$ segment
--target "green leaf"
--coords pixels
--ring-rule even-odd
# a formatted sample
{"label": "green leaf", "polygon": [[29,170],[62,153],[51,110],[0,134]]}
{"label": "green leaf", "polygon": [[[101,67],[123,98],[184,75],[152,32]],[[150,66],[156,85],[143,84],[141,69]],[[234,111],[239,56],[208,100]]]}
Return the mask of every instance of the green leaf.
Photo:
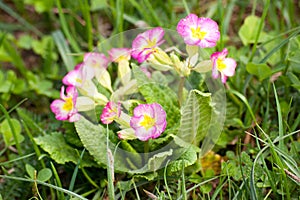
{"label": "green leaf", "polygon": [[21,79],[18,79],[18,80],[14,82],[14,86],[12,91],[13,91],[14,94],[21,94],[25,92],[25,90],[26,92],[28,88],[26,86],[25,80]]}
{"label": "green leaf", "polygon": [[288,73],[287,74],[288,77],[292,83],[292,86],[298,89],[299,91],[300,89],[300,81],[296,75],[290,72]]}
{"label": "green leaf", "polygon": [[246,65],[246,69],[249,73],[254,75],[258,77],[260,81],[261,81],[269,77],[270,75],[271,77],[272,72],[270,68],[269,68],[267,64],[259,64],[253,63],[249,63]]}
{"label": "green leaf", "polygon": [[0,93],[9,93],[9,92],[12,87],[13,83],[11,81],[7,80],[5,80],[5,81],[1,83],[0,88]]}
{"label": "green leaf", "polygon": [[35,53],[42,56],[45,60],[50,51],[51,54],[50,55],[53,60],[55,60],[57,59],[57,55],[55,51],[53,51],[53,38],[50,36],[45,36],[40,40],[33,40],[32,43],[32,47]]}
{"label": "green leaf", "polygon": [[141,93],[148,103],[154,103],[154,102],[158,103],[163,107],[167,114],[167,127],[173,127],[177,122],[178,124],[178,119],[180,118],[180,114],[178,100],[177,96],[174,91],[169,88],[169,87],[159,84],[160,83],[151,82],[147,77],[137,66],[133,66],[133,70],[135,78],[137,79],[139,92]]}
{"label": "green leaf", "polygon": [[288,58],[287,58],[290,63],[290,68],[295,72],[300,73],[300,36],[296,36],[298,37],[291,38],[289,42],[288,54]]}
{"label": "green leaf", "polygon": [[42,170],[38,172],[37,180],[44,182],[48,181],[52,176],[52,172],[49,168],[46,168],[42,169]]}
{"label": "green leaf", "polygon": [[106,158],[106,132],[105,128],[99,125],[96,125],[92,123],[83,117],[79,120],[79,121],[75,122],[75,127],[80,139],[84,146],[95,159],[96,162],[100,165],[106,163],[107,163]]}
{"label": "green leaf", "polygon": [[133,170],[129,172],[131,173],[140,174],[151,171],[156,171],[164,166],[173,154],[173,149],[169,149],[168,151],[164,151],[162,152],[156,153],[149,158],[147,163],[142,167],[136,170]]}
{"label": "green leaf", "polygon": [[[107,160],[106,139],[106,130],[103,126],[94,124],[83,117],[82,116],[80,120],[76,122],[75,123],[75,127],[79,137],[81,141],[84,146],[94,158],[95,161],[100,165],[107,164]],[[127,168],[128,160],[135,164],[135,160],[141,158],[134,155],[138,155],[137,156],[140,154],[129,154],[134,156],[132,157],[134,158],[124,156],[122,153],[120,154],[117,153],[114,158],[114,164],[119,170],[124,171],[128,171],[128,166]],[[116,151],[115,150],[115,146],[111,143],[110,147],[112,152]],[[115,133],[109,132],[109,134],[113,134]]]}
{"label": "green leaf", "polygon": [[31,179],[34,179],[34,175],[36,170],[32,165],[28,164],[26,164],[25,167],[27,173]]}
{"label": "green leaf", "polygon": [[[261,19],[259,17],[251,15],[246,18],[238,33],[240,38],[245,46],[249,44],[251,44],[255,42],[255,39],[258,31],[259,25]],[[269,38],[268,34],[262,31],[260,34],[258,41],[260,43],[268,40]]]}
{"label": "green leaf", "polygon": [[35,9],[38,13],[42,13],[44,12],[51,11],[51,10],[53,7],[54,1],[52,0],[46,0],[48,1],[40,0],[25,0],[24,2],[27,4],[33,5]]}
{"label": "green leaf", "polygon": [[[52,159],[56,161],[56,162],[60,164],[64,164],[67,162],[72,162],[76,164],[78,163],[79,155],[76,149],[69,146],[66,142],[62,133],[57,132],[53,132],[53,133],[45,135],[46,136],[40,136],[36,138],[34,138],[35,142],[42,147],[42,149],[49,153]],[[84,157],[84,158],[81,163],[81,167],[88,166],[94,166],[95,164],[91,161],[89,157]]]}
{"label": "green leaf", "polygon": [[[0,125],[0,132],[4,133],[3,134],[4,141],[7,146],[15,145],[16,144],[15,142],[11,128],[9,125],[8,121],[5,119]],[[11,119],[12,125],[14,128],[18,142],[19,143],[23,142],[24,140],[23,134],[22,136],[21,133],[21,127],[20,122],[16,119]]]}
{"label": "green leaf", "polygon": [[[193,164],[197,161],[197,155],[196,151],[192,148],[187,148],[184,153],[176,160],[170,163],[167,168],[169,174],[170,173],[171,173],[179,171],[184,167],[184,168],[189,166]],[[185,164],[184,165],[184,166],[181,165]]]}
{"label": "green leaf", "polygon": [[32,43],[34,39],[29,35],[27,33],[26,35],[22,35],[18,38],[17,45],[20,47],[28,50],[32,48]]}
{"label": "green leaf", "polygon": [[184,106],[182,109],[182,114],[179,131],[177,135],[179,137],[186,142],[191,144],[192,143],[197,146],[199,146],[200,141],[206,136],[209,126],[211,119],[211,114],[212,110],[211,103],[211,93],[203,93],[197,90],[191,90]]}

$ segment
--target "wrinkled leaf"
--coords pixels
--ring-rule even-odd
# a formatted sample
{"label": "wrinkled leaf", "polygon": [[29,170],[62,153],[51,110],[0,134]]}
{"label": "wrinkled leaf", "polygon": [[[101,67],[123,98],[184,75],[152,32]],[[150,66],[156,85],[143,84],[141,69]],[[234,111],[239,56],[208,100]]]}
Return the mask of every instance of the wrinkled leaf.
{"label": "wrinkled leaf", "polygon": [[[106,137],[106,130],[103,126],[94,124],[83,117],[82,116],[80,120],[76,122],[75,123],[75,127],[79,137],[81,141],[84,146],[94,158],[96,162],[100,165],[106,165],[107,163]],[[128,171],[128,167],[125,166],[128,164],[125,159],[131,159],[131,158],[125,156],[121,153],[119,154],[117,153],[114,161],[115,163],[115,168],[116,168],[123,171]],[[114,152],[115,148],[114,146],[111,146],[111,151]],[[132,159],[136,159],[135,158],[134,155]]]}
{"label": "wrinkled leaf", "polygon": [[[67,144],[64,137],[62,133],[57,132],[53,132],[53,133],[45,135],[46,136],[40,136],[36,138],[34,138],[35,142],[42,147],[42,149],[49,153],[52,159],[56,161],[56,162],[60,164],[64,164],[67,162],[72,162],[76,164],[77,164],[80,157],[75,148],[72,147]],[[81,166],[95,166],[94,162],[88,157],[85,155],[81,163]]]}
{"label": "wrinkled leaf", "polygon": [[133,70],[135,78],[137,79],[139,91],[143,96],[146,99],[147,103],[154,103],[154,102],[158,103],[163,107],[167,114],[167,127],[171,127],[178,123],[178,118],[179,120],[180,116],[177,94],[168,87],[160,84],[159,83],[151,82],[147,77],[140,69],[135,66],[133,66]]}
{"label": "wrinkled leaf", "polygon": [[177,136],[184,140],[185,142],[194,144],[197,146],[199,146],[200,141],[206,136],[209,126],[211,119],[211,114],[212,110],[211,103],[211,93],[203,93],[197,90],[192,90],[189,94],[186,103],[182,109],[182,115],[180,123],[181,124]]}
{"label": "wrinkled leaf", "polygon": [[[168,169],[168,173],[171,173],[179,171],[184,167],[184,168],[189,166],[193,164],[197,161],[197,155],[196,150],[195,152],[193,148],[187,148],[184,153],[176,160],[170,163],[167,168]],[[184,166],[181,165],[185,164],[184,165]]]}

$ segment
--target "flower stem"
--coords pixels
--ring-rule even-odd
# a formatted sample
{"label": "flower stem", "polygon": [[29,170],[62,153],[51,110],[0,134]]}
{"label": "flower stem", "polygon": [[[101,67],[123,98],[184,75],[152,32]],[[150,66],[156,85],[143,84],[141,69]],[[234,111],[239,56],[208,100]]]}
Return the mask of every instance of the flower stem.
{"label": "flower stem", "polygon": [[183,76],[179,78],[181,79],[180,80],[178,88],[178,93],[179,105],[181,106],[182,105],[183,97],[183,90],[185,79],[185,77]]}
{"label": "flower stem", "polygon": [[106,142],[107,148],[106,146],[107,152],[107,169],[108,187],[108,192],[109,198],[110,200],[114,200],[115,199],[114,188],[114,159],[111,151],[109,147],[109,136],[108,125],[107,125],[106,129],[107,135]]}
{"label": "flower stem", "polygon": [[147,163],[149,158],[149,143],[151,139],[149,140],[144,143],[144,151],[145,157],[144,158],[146,159],[144,160],[146,164]]}

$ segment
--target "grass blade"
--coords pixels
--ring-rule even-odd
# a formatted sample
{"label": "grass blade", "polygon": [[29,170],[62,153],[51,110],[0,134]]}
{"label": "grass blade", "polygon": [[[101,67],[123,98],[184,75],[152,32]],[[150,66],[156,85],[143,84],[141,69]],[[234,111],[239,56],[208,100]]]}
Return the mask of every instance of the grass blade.
{"label": "grass blade", "polygon": [[[276,102],[277,112],[278,117],[279,133],[279,137],[282,138],[284,134],[283,127],[282,114],[280,105],[276,89],[274,84],[273,83],[273,88]],[[281,140],[279,142],[279,148],[283,150],[285,149],[284,142],[285,141]]]}
{"label": "grass blade", "polygon": [[71,52],[68,45],[67,44],[66,40],[63,35],[61,31],[59,30],[52,33],[52,36],[54,40],[59,52],[66,67],[67,71],[69,71],[73,70],[74,66],[75,66],[73,57],[70,56]]}
{"label": "grass blade", "polygon": [[88,199],[81,196],[75,193],[57,186],[47,183],[37,180],[29,179],[18,177],[9,176],[5,175],[0,175],[1,178],[14,180],[33,183],[37,182],[36,183],[38,184],[49,187],[62,192],[74,197],[75,197],[81,200],[88,200]]}
{"label": "grass blade", "polygon": [[85,152],[85,150],[84,148],[81,154],[79,160],[78,158],[78,162],[74,170],[71,180],[69,187],[69,191],[73,191],[76,179],[78,173],[78,169],[80,165],[82,159]]}
{"label": "grass blade", "polygon": [[300,29],[296,31],[281,42],[266,55],[265,56],[263,59],[261,59],[259,63],[265,63],[268,59],[270,57],[278,50],[282,48],[284,45],[290,41],[290,39],[294,37],[300,33]]}
{"label": "grass blade", "polygon": [[260,21],[258,29],[255,40],[252,50],[251,56],[250,57],[249,62],[251,62],[255,54],[257,47],[258,40],[261,32],[263,32],[260,30],[262,30],[265,18],[266,18],[267,12],[269,8],[270,4],[270,0],[267,0],[266,3],[266,5],[264,7],[263,13],[261,18]]}
{"label": "grass blade", "polygon": [[58,9],[59,19],[62,29],[74,51],[78,53],[81,52],[80,48],[76,41],[72,36],[70,32],[68,26],[69,28],[69,23],[68,23],[62,10],[61,4],[60,0],[57,0],[56,3]]}

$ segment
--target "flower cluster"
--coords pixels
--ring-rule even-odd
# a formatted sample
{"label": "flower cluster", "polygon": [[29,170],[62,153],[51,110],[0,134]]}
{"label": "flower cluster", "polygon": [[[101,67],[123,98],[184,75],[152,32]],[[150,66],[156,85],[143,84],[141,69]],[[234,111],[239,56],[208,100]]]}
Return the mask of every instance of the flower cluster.
{"label": "flower cluster", "polygon": [[[83,62],[75,66],[62,80],[63,84],[67,86],[66,93],[63,85],[61,89],[60,99],[54,100],[50,107],[57,120],[67,120],[72,123],[80,119],[79,112],[91,110],[98,106],[104,107],[100,116],[100,121],[104,124],[109,124],[115,122],[121,126],[118,132],[118,138],[127,140],[134,139],[138,139],[144,141],[157,138],[165,131],[167,123],[167,115],[162,105],[155,103],[148,103],[142,104],[139,100],[133,111],[133,116],[128,116],[130,106],[122,97],[138,92],[137,82],[132,76],[132,71],[130,66],[131,58],[141,65],[140,69],[145,73],[148,78],[151,78],[151,74],[144,65],[146,63],[156,70],[163,71],[173,70],[181,77],[189,76],[192,70],[202,73],[212,70],[212,78],[217,78],[221,75],[221,80],[224,84],[228,77],[234,76],[236,65],[235,59],[230,58],[226,58],[228,51],[226,48],[220,52],[216,52],[211,55],[210,60],[199,61],[199,57],[198,48],[211,48],[216,46],[220,36],[218,24],[210,18],[199,17],[194,14],[191,14],[180,20],[177,26],[177,31],[185,43],[188,56],[184,61],[175,52],[167,53],[161,47],[164,43],[165,31],[160,27],[153,28],[137,35],[132,42],[131,48],[113,48],[106,52],[108,54],[92,52],[84,54]],[[113,90],[110,74],[107,70],[110,63],[115,63],[118,67],[118,80],[123,86]],[[108,91],[109,95],[98,92],[99,85]],[[127,108],[127,111],[123,111],[122,107]]]}
{"label": "flower cluster", "polygon": [[[68,86],[67,89],[67,96],[64,95],[64,86],[62,86],[60,95],[61,99],[53,101],[50,107],[52,111],[55,115],[56,119],[61,120],[67,120],[70,122],[78,121],[80,117],[78,111],[85,111],[93,109],[97,105],[105,105],[108,101],[107,97],[102,94],[98,93],[95,85],[92,80],[95,77],[103,77],[103,75],[110,76],[106,70],[109,60],[104,54],[96,53],[86,53],[84,56],[84,61],[81,63],[75,66],[75,68],[68,73],[62,80],[63,83]],[[85,96],[78,96],[78,90],[82,94]]]}
{"label": "flower cluster", "polygon": [[[216,44],[220,37],[220,33],[218,28],[218,24],[210,18],[205,18],[201,17],[199,18],[194,14],[190,14],[185,18],[180,20],[177,26],[177,31],[188,45],[194,45],[198,46],[202,48],[212,47],[216,46]],[[220,73],[222,82],[225,83],[228,77],[233,76],[235,72],[236,64],[235,60],[231,58],[225,58],[228,53],[226,48],[221,52],[216,52],[211,55],[212,69],[212,74],[213,78],[218,78],[218,70]],[[201,68],[201,62],[199,66]]]}

